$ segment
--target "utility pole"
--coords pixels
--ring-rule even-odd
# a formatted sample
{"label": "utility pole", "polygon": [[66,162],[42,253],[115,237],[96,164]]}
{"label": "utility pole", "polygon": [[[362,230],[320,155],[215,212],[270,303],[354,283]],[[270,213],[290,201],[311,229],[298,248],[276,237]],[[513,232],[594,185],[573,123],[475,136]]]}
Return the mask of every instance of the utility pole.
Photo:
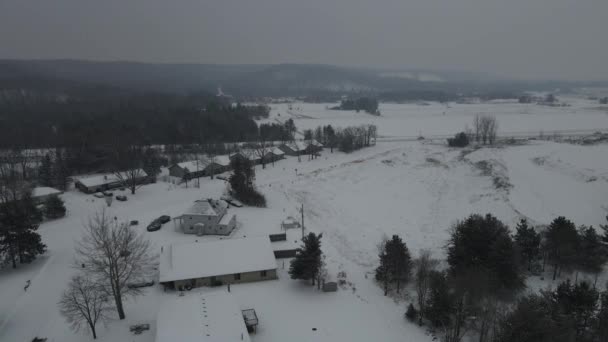
{"label": "utility pole", "polygon": [[302,230],[302,238],[304,238],[304,207],[302,203],[301,208],[301,214]]}

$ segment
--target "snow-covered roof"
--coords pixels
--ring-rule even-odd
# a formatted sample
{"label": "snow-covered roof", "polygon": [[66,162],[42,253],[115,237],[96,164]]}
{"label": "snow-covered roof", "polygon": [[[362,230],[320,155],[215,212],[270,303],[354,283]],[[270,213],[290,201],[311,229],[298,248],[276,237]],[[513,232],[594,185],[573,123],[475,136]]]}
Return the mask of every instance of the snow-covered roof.
{"label": "snow-covered roof", "polygon": [[310,145],[319,147],[323,147],[323,145],[317,141],[313,139],[312,142],[307,140],[301,140],[291,141],[285,144],[287,146],[293,150],[295,151],[298,150],[304,150]]}
{"label": "snow-covered roof", "polygon": [[186,169],[191,172],[194,172],[198,170],[204,170],[205,168],[209,163],[210,162],[202,161],[198,160],[200,161],[192,160],[194,161],[188,161],[177,163],[176,165],[183,169]]}
{"label": "snow-covered roof", "polygon": [[272,153],[276,155],[284,155],[285,153],[281,149],[277,147],[273,147],[269,152],[270,153]]}
{"label": "snow-covered roof", "polygon": [[172,244],[164,247],[161,252],[159,269],[160,277],[160,282],[167,282],[179,280],[192,279],[273,269],[277,268],[276,262],[269,239],[266,235],[265,237],[229,239],[200,243],[196,242],[192,243]]}
{"label": "snow-covered roof", "polygon": [[225,166],[229,166],[230,164],[230,159],[228,155],[221,155],[219,156],[215,156],[213,159],[214,162],[220,165]]}
{"label": "snow-covered roof", "polygon": [[[87,187],[93,187],[100,186],[106,184],[118,182],[121,180],[116,174],[110,173],[112,174],[101,174],[92,176],[77,178],[76,181],[82,184]],[[139,169],[138,173],[140,177],[147,177],[147,173],[143,169]],[[121,172],[122,178],[127,179],[128,177],[126,172]]]}
{"label": "snow-covered roof", "polygon": [[183,214],[186,215],[198,215],[213,216],[217,216],[224,212],[228,206],[226,202],[222,200],[205,199],[207,200],[199,200],[195,201],[193,205]]}
{"label": "snow-covered roof", "polygon": [[232,218],[236,216],[234,214],[232,215],[224,215],[220,221],[219,222],[220,225],[228,225],[232,219]]}
{"label": "snow-covered roof", "polygon": [[57,189],[49,187],[34,187],[32,191],[32,196],[35,197],[41,197],[51,195],[58,195],[63,193],[63,192]]}
{"label": "snow-covered roof", "polygon": [[249,342],[250,338],[245,325],[242,312],[233,296],[222,290],[205,295],[197,294],[189,294],[181,297],[174,296],[165,300],[162,304],[157,315],[156,342],[235,342],[240,341]]}

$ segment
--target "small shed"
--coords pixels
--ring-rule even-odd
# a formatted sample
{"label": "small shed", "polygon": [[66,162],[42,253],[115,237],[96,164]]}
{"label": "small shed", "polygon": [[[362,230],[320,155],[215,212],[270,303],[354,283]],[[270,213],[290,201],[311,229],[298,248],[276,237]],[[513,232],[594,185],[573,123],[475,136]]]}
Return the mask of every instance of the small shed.
{"label": "small shed", "polygon": [[256,313],[254,309],[245,309],[247,310],[242,310],[243,318],[248,331],[249,332],[255,332],[257,328],[258,322],[258,318]]}

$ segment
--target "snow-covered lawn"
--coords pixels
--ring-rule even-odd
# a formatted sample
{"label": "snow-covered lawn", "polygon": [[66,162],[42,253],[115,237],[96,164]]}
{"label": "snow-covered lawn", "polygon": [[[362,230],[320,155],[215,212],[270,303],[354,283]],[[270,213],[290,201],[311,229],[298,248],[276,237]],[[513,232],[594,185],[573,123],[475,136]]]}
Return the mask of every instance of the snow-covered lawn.
{"label": "snow-covered lawn", "polygon": [[[265,167],[257,166],[257,185],[268,198],[268,208],[230,208],[240,225],[231,237],[259,236],[280,232],[280,222],[288,216],[299,217],[300,204],[304,204],[306,229],[323,233],[322,245],[330,273],[334,279],[339,271],[346,272],[348,284],[335,293],[323,293],[302,282],[291,280],[287,273],[288,261],[278,260],[279,280],[231,286],[241,309],[254,308],[260,320],[258,334],[250,336],[254,342],[310,341],[430,341],[424,330],[402,319],[408,298],[399,302],[385,296],[373,280],[373,271],[377,258],[376,245],[384,235],[401,234],[414,256],[423,248],[431,249],[436,257],[443,257],[450,224],[472,213],[493,213],[512,227],[524,215],[536,224],[546,224],[557,215],[565,215],[578,224],[595,225],[604,223],[608,204],[608,147],[604,145],[584,146],[535,141],[525,145],[469,150],[450,149],[442,145],[415,141],[383,143],[351,154],[323,152],[322,156],[310,162],[305,156],[300,163],[293,157]],[[68,217],[42,224],[40,230],[49,252],[33,264],[0,271],[0,341],[29,341],[35,336],[49,337],[49,341],[87,341],[92,339],[86,331],[73,333],[59,314],[56,304],[72,272],[73,247],[88,216],[105,206],[105,201],[70,190],[62,195],[68,207]],[[220,196],[226,187],[222,180],[204,178],[199,188],[184,188],[161,182],[142,187],[125,202],[115,202],[106,211],[119,220],[140,220],[135,228],[150,238],[157,248],[168,242],[218,239],[181,234],[175,231],[170,221],[158,232],[145,232],[146,224],[160,215],[178,216],[197,199]],[[164,298],[175,295],[156,286],[146,290],[145,295],[126,305],[127,320],[111,322],[99,332],[101,341],[154,341],[156,313]],[[138,336],[129,333],[128,326],[135,323],[151,323],[151,330]],[[497,190],[495,179],[503,181],[506,186]],[[33,280],[26,293],[23,288],[27,279]],[[300,232],[290,230],[290,239],[295,239]],[[188,296],[210,289],[195,289]]]}

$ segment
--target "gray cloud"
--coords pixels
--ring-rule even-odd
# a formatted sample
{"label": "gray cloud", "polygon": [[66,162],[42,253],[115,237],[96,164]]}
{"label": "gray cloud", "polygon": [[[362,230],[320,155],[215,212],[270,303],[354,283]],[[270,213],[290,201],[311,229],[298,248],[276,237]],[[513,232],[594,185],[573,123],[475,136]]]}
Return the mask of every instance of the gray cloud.
{"label": "gray cloud", "polygon": [[489,72],[515,78],[590,79],[608,79],[608,21],[604,18],[608,10],[608,0],[341,0],[227,0],[216,1],[196,0],[47,0],[0,0],[0,58],[78,58],[100,60],[130,60],[152,62],[231,63],[321,63],[345,65],[427,68]]}

